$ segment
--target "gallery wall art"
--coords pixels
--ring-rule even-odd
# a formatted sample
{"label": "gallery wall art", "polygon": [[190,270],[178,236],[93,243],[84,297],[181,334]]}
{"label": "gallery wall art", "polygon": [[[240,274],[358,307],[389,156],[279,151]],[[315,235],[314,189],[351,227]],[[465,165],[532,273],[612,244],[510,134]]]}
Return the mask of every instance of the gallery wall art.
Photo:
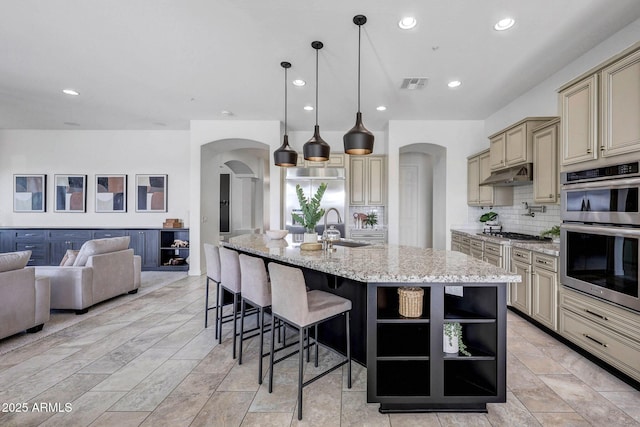
{"label": "gallery wall art", "polygon": [[96,175],[95,200],[95,211],[100,212],[119,213],[127,211],[127,175]]}
{"label": "gallery wall art", "polygon": [[55,183],[55,212],[86,212],[86,185],[87,175],[55,175],[54,181]]}
{"label": "gallery wall art", "polygon": [[163,175],[136,175],[136,212],[167,212],[167,174]]}
{"label": "gallery wall art", "polygon": [[38,175],[20,175],[16,174],[14,177],[14,212],[46,212],[46,175],[42,174]]}

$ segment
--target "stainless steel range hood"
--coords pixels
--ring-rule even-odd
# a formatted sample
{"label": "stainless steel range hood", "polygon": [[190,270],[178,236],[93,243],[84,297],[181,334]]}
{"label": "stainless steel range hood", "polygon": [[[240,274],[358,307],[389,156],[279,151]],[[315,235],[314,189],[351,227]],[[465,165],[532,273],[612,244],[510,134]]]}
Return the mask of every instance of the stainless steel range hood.
{"label": "stainless steel range hood", "polygon": [[479,185],[483,186],[487,185],[490,186],[514,186],[532,183],[532,163],[527,164],[500,170],[493,173]]}

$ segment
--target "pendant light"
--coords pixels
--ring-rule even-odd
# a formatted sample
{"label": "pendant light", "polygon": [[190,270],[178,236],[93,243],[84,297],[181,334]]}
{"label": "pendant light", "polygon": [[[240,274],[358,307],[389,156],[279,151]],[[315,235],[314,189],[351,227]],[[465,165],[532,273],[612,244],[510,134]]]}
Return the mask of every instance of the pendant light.
{"label": "pendant light", "polygon": [[278,149],[273,152],[275,166],[288,167],[296,166],[298,155],[296,151],[291,148],[288,141],[287,126],[287,69],[291,67],[291,63],[285,61],[280,64],[284,69],[285,73],[285,105],[284,110],[285,114],[283,143]]}
{"label": "pendant light", "polygon": [[356,117],[356,125],[344,135],[343,140],[345,153],[352,155],[367,155],[372,153],[374,144],[374,135],[363,126],[362,119],[362,115],[360,109],[360,59],[361,31],[362,25],[366,24],[367,18],[363,15],[356,15],[353,19],[354,24],[358,25],[358,32],[359,36],[358,41],[358,109]]}
{"label": "pendant light", "polygon": [[316,51],[316,102],[315,106],[316,116],[316,122],[314,130],[314,134],[308,142],[304,144],[303,149],[304,159],[312,161],[328,161],[330,153],[330,146],[321,138],[318,123],[318,51],[323,48],[323,43],[319,41],[315,41],[310,44]]}

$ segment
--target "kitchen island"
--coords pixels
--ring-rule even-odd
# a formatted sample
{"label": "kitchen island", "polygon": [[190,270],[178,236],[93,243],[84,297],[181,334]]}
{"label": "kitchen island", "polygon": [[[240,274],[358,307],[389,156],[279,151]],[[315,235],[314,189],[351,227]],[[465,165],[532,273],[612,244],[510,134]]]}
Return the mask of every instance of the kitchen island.
{"label": "kitchen island", "polygon": [[[268,240],[265,236],[254,234],[234,237],[222,245],[270,261],[302,268],[309,288],[335,293],[352,301],[352,354],[354,359],[367,366],[367,394],[369,402],[380,402],[380,411],[485,411],[487,402],[505,402],[506,396],[506,283],[520,281],[520,276],[457,252],[382,244],[376,244],[353,247],[337,246],[335,252],[317,251],[303,251],[289,236],[282,240]],[[422,315],[410,318],[399,315],[398,288],[407,286],[423,289]],[[443,353],[443,325],[457,321],[462,325],[463,339],[472,356]],[[342,324],[329,322],[319,329],[319,341],[343,353],[345,340]],[[350,246],[354,242],[341,242]]]}

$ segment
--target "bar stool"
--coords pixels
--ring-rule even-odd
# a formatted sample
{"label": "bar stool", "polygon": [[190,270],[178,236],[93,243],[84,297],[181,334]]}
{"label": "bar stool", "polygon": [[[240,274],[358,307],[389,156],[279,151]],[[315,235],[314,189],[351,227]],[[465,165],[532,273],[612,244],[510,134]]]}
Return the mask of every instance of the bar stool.
{"label": "bar stool", "polygon": [[[242,364],[243,346],[243,341],[249,337],[245,338],[244,333],[245,304],[248,304],[258,309],[259,349],[258,379],[258,383],[262,385],[262,377],[263,367],[262,358],[267,355],[263,353],[263,344],[265,328],[264,321],[264,316],[265,308],[270,308],[272,303],[271,292],[271,287],[264,262],[261,258],[241,254],[239,257],[241,276],[241,287],[242,291],[241,298],[240,331],[238,364]],[[274,327],[273,320],[270,327]]]}
{"label": "bar stool", "polygon": [[[348,365],[348,389],[351,387],[350,312],[352,305],[350,300],[341,297],[330,293],[317,290],[307,292],[304,276],[300,269],[281,265],[273,262],[268,264],[272,290],[272,323],[278,319],[299,330],[299,349],[292,354],[299,353],[298,402],[298,420],[302,420],[302,394],[303,388],[320,378],[346,364]],[[346,359],[303,383],[304,335],[313,326],[315,330],[315,367],[318,365],[317,325],[340,315],[345,315],[345,320],[347,352]],[[286,359],[290,354],[274,361],[274,348],[275,328],[271,328],[269,387],[269,393],[272,393],[274,364]]]}
{"label": "bar stool", "polygon": [[[222,340],[222,324],[228,322],[233,321],[233,358],[236,359],[236,341],[237,329],[238,301],[241,295],[241,274],[238,253],[234,250],[223,247],[219,248],[221,268],[221,281],[218,286],[217,300],[216,304],[218,308],[216,316],[216,320],[218,331],[218,343],[221,344]],[[227,291],[233,295],[233,301],[232,314],[222,317],[222,309],[224,305],[224,298],[223,291]]]}
{"label": "bar stool", "polygon": [[[213,281],[216,285],[216,290],[217,292],[217,287],[221,281],[220,255],[219,254],[219,247],[208,243],[203,243],[204,248],[207,274],[206,283],[205,312],[205,328],[208,328],[208,314],[209,310],[217,309],[217,306],[209,306],[210,281]],[[216,324],[215,337],[217,340],[218,334],[217,323]]]}

